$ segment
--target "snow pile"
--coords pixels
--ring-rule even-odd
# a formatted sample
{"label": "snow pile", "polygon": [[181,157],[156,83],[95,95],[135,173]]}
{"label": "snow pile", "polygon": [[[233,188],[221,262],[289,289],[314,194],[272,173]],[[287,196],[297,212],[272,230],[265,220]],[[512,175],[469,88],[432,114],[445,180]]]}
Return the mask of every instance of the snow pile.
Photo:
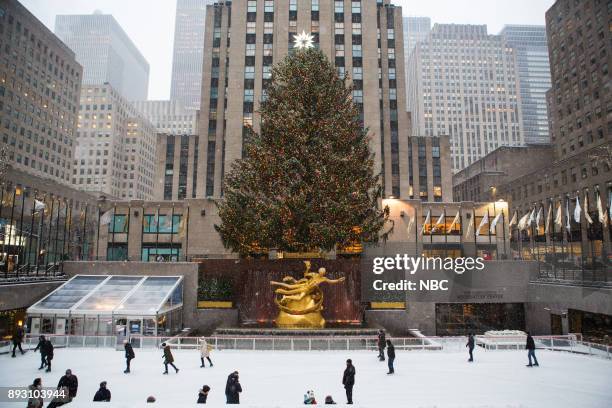
{"label": "snow pile", "polygon": [[[320,405],[328,394],[341,406],[346,402],[341,380],[346,358],[352,358],[356,368],[355,405],[363,407],[528,407],[583,408],[608,406],[612,398],[612,361],[566,353],[537,350],[541,367],[526,369],[527,356],[525,351],[487,351],[476,349],[474,363],[467,363],[467,352],[397,351],[394,376],[388,376],[386,363],[377,361],[377,352],[355,351],[278,352],[270,351],[213,351],[211,357],[215,367],[200,368],[199,350],[174,351],[175,363],[181,372],[163,375],[162,352],[158,350],[136,350],[136,359],[132,361],[132,374],[123,374],[124,366],[123,352],[107,349],[73,349],[56,349],[52,373],[38,371],[39,355],[32,352],[12,358],[8,355],[1,355],[0,386],[26,386],[40,375],[44,386],[55,386],[65,370],[70,367],[79,379],[78,396],[68,408],[99,406],[91,402],[100,382],[106,380],[112,393],[112,402],[99,405],[103,407],[195,407],[199,388],[206,384],[211,387],[207,406],[225,406],[224,388],[228,373],[239,370],[243,392],[240,398],[243,407],[301,407],[306,390],[313,390]],[[9,404],[0,402],[1,407],[25,407],[25,403]],[[152,405],[144,403],[150,394],[158,401]]]}
{"label": "snow pile", "polygon": [[488,337],[493,336],[521,336],[526,337],[526,333],[522,331],[518,330],[491,330],[486,332],[485,331],[484,336]]}

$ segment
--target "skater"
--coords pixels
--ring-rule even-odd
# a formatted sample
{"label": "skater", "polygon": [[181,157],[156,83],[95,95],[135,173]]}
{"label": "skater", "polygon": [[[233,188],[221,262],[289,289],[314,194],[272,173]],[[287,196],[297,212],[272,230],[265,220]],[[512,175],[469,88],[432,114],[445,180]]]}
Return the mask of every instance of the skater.
{"label": "skater", "polygon": [[24,333],[23,328],[19,325],[13,334],[12,339],[13,344],[12,355],[13,358],[17,357],[15,353],[17,348],[18,348],[22,355],[26,353],[22,350],[22,344]]}
{"label": "skater", "polygon": [[205,364],[204,359],[206,358],[212,368],[213,364],[210,358],[210,353],[213,347],[207,343],[206,339],[205,338],[201,338],[201,346],[200,350],[201,360],[201,364],[200,368],[204,368]]}
{"label": "skater", "polygon": [[171,352],[170,346],[165,343],[162,343],[163,350],[163,354],[162,358],[164,359],[165,372],[162,374],[168,374],[168,365],[170,365],[174,368],[176,373],[180,371],[179,370],[174,364],[174,360],[173,356]]}
{"label": "skater", "polygon": [[34,348],[34,352],[38,351],[40,349],[41,364],[39,368],[39,370],[43,369],[47,365],[46,346],[45,347],[46,340],[44,335],[40,335],[42,336],[39,336],[39,341],[35,349]]}
{"label": "skater", "polygon": [[[526,366],[529,367],[535,366],[538,367],[539,365],[535,353],[536,346],[533,338],[529,332],[527,332],[526,347],[528,351],[528,356],[529,364]],[[533,356],[534,364],[532,364],[532,363],[532,358]]]}
{"label": "skater", "polygon": [[59,395],[53,399],[47,407],[48,408],[55,408],[66,404],[70,402],[69,396],[69,392],[68,388],[64,386],[59,389]]}
{"label": "skater", "polygon": [[[54,347],[50,339],[46,339],[43,345],[46,358],[46,363],[47,367],[46,372],[50,372],[51,370],[51,361],[53,360],[54,356]],[[42,351],[43,349],[41,346],[41,354],[43,353]]]}
{"label": "skater", "polygon": [[226,404],[239,404],[239,396],[242,391],[241,386],[239,382],[239,375],[238,371],[235,371],[229,375],[227,380],[225,392],[226,398]]}
{"label": "skater", "polygon": [[378,340],[377,342],[379,353],[378,357],[380,362],[385,360],[385,354],[384,350],[386,345],[386,337],[385,332],[383,329],[379,329],[378,334]]}
{"label": "skater", "polygon": [[395,358],[395,351],[394,346],[391,342],[390,340],[386,340],[387,351],[388,363],[389,372],[386,374],[394,374],[394,366],[393,366]]}
{"label": "skater", "polygon": [[70,402],[76,397],[78,388],[78,379],[76,375],[72,374],[71,369],[67,369],[64,376],[61,377],[57,387],[59,389],[65,386],[68,390],[68,402]]}
{"label": "skater", "polygon": [[466,347],[468,347],[469,351],[469,355],[470,357],[468,361],[469,362],[473,362],[473,352],[475,345],[475,341],[473,333],[469,333],[468,340]]}
{"label": "skater", "polygon": [[148,397],[147,398],[146,403],[155,403],[156,401],[155,397],[154,396],[150,396]]}
{"label": "skater", "polygon": [[344,386],[346,392],[347,400],[347,404],[353,404],[352,397],[356,371],[351,359],[346,359],[346,369],[344,370],[342,382]]}
{"label": "skater", "polygon": [[307,405],[315,405],[317,404],[316,399],[314,395],[314,391],[312,390],[308,391],[304,394],[304,404]]}
{"label": "skater", "polygon": [[325,404],[328,405],[335,405],[336,403],[333,399],[331,395],[329,395],[325,397]]}
{"label": "skater", "polygon": [[206,404],[208,394],[211,388],[207,385],[204,385],[199,391],[197,402],[197,404]]}
{"label": "skater", "polygon": [[124,345],[126,364],[126,368],[123,373],[130,373],[130,366],[131,360],[135,358],[135,354],[133,348],[131,344],[128,340],[124,340]]}
{"label": "skater", "polygon": [[111,394],[110,390],[107,389],[107,382],[103,380],[100,384],[100,388],[99,389],[94,396],[93,401],[96,402],[110,402],[111,400]]}
{"label": "skater", "polygon": [[28,400],[27,408],[42,408],[44,401],[41,395],[33,395],[36,390],[39,394],[42,388],[42,383],[41,378],[36,378],[30,386],[28,386],[28,390],[32,393],[30,398]]}

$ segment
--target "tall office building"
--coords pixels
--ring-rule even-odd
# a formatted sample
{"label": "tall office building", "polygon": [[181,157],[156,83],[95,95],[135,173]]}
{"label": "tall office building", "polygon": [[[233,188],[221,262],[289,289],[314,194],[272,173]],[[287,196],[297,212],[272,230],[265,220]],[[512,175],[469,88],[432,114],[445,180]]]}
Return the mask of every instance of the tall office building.
{"label": "tall office building", "polygon": [[24,7],[17,0],[1,0],[0,5],[0,117],[0,144],[8,146],[8,162],[15,170],[50,179],[58,183],[69,184],[71,172],[82,74],[82,69],[75,59],[75,54]]}
{"label": "tall office building", "polygon": [[522,111],[523,125],[526,144],[543,144],[550,143],[550,137],[548,129],[548,118],[546,98],[546,93],[551,86],[546,31],[545,26],[517,25],[505,25],[500,34],[506,43],[514,48],[518,65],[518,72]]}
{"label": "tall office building", "polygon": [[158,133],[182,135],[193,135],[197,134],[198,111],[190,110],[186,109],[180,101],[166,100],[148,100],[146,101],[135,101],[131,103],[156,129]]}
{"label": "tall office building", "polygon": [[171,100],[181,101],[188,110],[196,110],[200,108],[201,95],[202,67],[204,44],[206,13],[206,5],[213,2],[210,0],[177,0],[174,41],[171,89]]}
{"label": "tall office building", "polygon": [[83,84],[92,85],[101,85],[109,82],[121,95],[129,100],[147,100],[149,73],[149,64],[112,15],[104,15],[99,12],[89,15],[57,15],[55,23],[55,34],[76,53],[76,59],[83,67]]}
{"label": "tall office building", "polygon": [[294,35],[303,31],[313,34],[315,46],[320,48],[335,65],[341,74],[349,73],[354,85],[353,100],[359,107],[364,124],[372,132],[371,148],[375,155],[375,171],[382,174],[386,196],[431,200],[451,199],[448,163],[443,159],[448,152],[447,138],[410,139],[410,116],[406,112],[401,8],[395,6],[388,0],[366,1],[344,1],[250,0],[238,2],[220,2],[207,6],[207,13],[201,105],[197,197],[221,197],[223,176],[233,161],[242,157],[246,125],[252,124],[256,132],[260,130],[258,109],[266,84],[270,80],[272,66],[294,50]]}
{"label": "tall office building", "polygon": [[415,46],[417,42],[427,39],[431,29],[431,19],[428,17],[403,17],[404,54],[406,58],[407,58],[411,51]]}
{"label": "tall office building", "polygon": [[115,198],[128,199],[153,199],[156,158],[156,130],[120,93],[107,83],[102,85],[84,85],[81,92],[78,129],[72,180],[75,187],[85,191],[98,191]]}
{"label": "tall office building", "polygon": [[450,136],[452,168],[457,172],[501,145],[517,146],[524,144],[524,134],[522,120],[522,111],[517,72],[517,64],[514,49],[508,46],[502,36],[488,35],[486,25],[435,24],[427,40],[417,43],[408,60],[408,110],[412,112],[414,134],[429,136],[446,134]]}

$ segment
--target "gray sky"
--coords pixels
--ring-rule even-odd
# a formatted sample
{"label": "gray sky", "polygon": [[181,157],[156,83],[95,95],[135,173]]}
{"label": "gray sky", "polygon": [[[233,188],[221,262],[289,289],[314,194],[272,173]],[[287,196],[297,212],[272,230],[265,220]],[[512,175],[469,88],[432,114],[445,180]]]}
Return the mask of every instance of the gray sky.
{"label": "gray sky", "polygon": [[[176,4],[175,0],[19,0],[48,27],[53,31],[56,14],[89,14],[97,9],[114,16],[150,64],[149,99],[168,99],[170,90],[175,11]],[[402,6],[404,16],[429,16],[433,23],[456,23],[487,24],[489,33],[496,33],[506,24],[545,24],[544,13],[553,4],[555,0],[393,0],[394,4]]]}

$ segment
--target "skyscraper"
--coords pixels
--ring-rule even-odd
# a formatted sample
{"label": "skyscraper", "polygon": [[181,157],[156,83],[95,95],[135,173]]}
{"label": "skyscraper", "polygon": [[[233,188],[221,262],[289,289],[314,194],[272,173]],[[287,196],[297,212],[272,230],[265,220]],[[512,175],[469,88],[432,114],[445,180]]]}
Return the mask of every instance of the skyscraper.
{"label": "skyscraper", "polygon": [[[375,171],[382,174],[386,196],[432,200],[451,199],[450,182],[448,163],[443,159],[448,152],[448,138],[410,138],[410,116],[406,112],[401,8],[393,6],[389,0],[367,1],[299,1],[294,0],[252,1],[218,2],[207,7],[206,33],[203,70],[199,149],[197,197],[221,197],[223,176],[233,161],[242,157],[246,125],[252,124],[256,132],[260,130],[258,108],[265,95],[266,82],[270,81],[272,66],[293,51],[294,35],[303,31],[313,34],[315,44],[333,61],[341,74],[348,73],[353,83],[353,100],[359,107],[364,124],[371,132],[371,148],[375,156]],[[192,183],[186,182],[188,190]]]}
{"label": "skyscraper", "polygon": [[431,19],[428,17],[403,17],[404,51],[405,57],[407,58],[411,50],[413,49],[417,42],[427,39],[428,35],[431,30]]}
{"label": "skyscraper", "polygon": [[77,61],[83,66],[83,84],[90,85],[101,85],[107,82],[111,84],[121,95],[129,100],[147,100],[149,73],[149,64],[112,15],[105,15],[98,12],[91,15],[57,15],[55,23],[55,34],[75,52]]}
{"label": "skyscraper", "polygon": [[413,134],[429,136],[450,135],[452,168],[456,172],[500,146],[506,145],[515,146],[524,144],[524,136],[516,59],[514,49],[508,46],[502,36],[488,35],[486,25],[435,24],[427,40],[417,43],[408,61],[408,110],[412,112]]}
{"label": "skyscraper", "polygon": [[545,26],[513,25],[506,25],[500,33],[506,43],[514,48],[518,65],[518,73],[521,99],[523,123],[526,144],[535,144],[550,143],[550,138],[548,128],[548,119],[546,97],[546,92],[551,87],[546,30]]}
{"label": "skyscraper", "polygon": [[171,100],[179,100],[188,110],[197,110],[200,106],[201,85],[206,13],[206,4],[211,3],[211,0],[177,0],[174,41],[171,93]]}

